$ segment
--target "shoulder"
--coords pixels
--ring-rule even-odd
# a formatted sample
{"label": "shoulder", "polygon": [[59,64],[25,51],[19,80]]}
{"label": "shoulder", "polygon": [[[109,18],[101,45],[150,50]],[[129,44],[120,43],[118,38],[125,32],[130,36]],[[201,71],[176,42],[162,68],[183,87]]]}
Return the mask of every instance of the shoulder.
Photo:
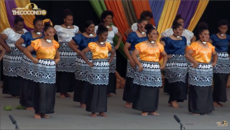
{"label": "shoulder", "polygon": [[53,44],[56,49],[59,48],[59,43],[55,40],[53,40]]}
{"label": "shoulder", "polygon": [[63,28],[59,25],[55,25],[54,28],[57,32],[61,31],[62,29]]}
{"label": "shoulder", "polygon": [[212,44],[208,42],[208,46],[212,48],[215,48]]}
{"label": "shoulder", "polygon": [[12,33],[13,33],[15,32],[11,29],[13,28],[5,28],[7,29],[3,30],[2,34],[4,34],[8,35]]}

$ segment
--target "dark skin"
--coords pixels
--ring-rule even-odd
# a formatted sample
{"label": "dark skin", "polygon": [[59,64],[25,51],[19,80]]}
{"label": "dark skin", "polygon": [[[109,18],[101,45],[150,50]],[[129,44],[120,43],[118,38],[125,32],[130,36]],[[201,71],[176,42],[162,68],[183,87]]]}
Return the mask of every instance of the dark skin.
{"label": "dark skin", "polygon": [[[100,42],[105,42],[107,38],[108,34],[108,32],[105,32],[103,33],[99,35],[98,34],[99,40],[96,42],[99,47],[106,47],[106,44],[100,44]],[[93,65],[93,63],[88,61],[88,60],[85,55],[85,54],[91,50],[89,49],[91,48],[87,47],[81,51],[80,54],[84,60],[85,60],[88,65],[92,67]],[[110,58],[108,62],[111,63],[112,59],[114,58],[115,52],[115,51],[111,49],[111,50],[108,51],[111,53],[111,54]],[[107,117],[107,116],[104,112],[100,112],[99,114],[100,116]],[[96,113],[93,112],[91,115],[91,117],[95,117],[97,116]]]}
{"label": "dark skin", "polygon": [[[1,51],[0,56],[0,61],[1,61],[5,53],[5,49],[0,45],[0,53]],[[1,40],[1,39],[0,38],[0,40]]]}

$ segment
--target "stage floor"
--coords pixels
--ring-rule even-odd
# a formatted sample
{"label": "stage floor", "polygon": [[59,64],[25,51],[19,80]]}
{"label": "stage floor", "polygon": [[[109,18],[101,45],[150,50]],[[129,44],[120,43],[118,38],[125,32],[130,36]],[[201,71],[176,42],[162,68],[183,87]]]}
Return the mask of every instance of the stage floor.
{"label": "stage floor", "polygon": [[[14,107],[19,105],[19,99],[13,99],[6,95],[0,94],[1,112],[0,129],[5,130],[14,129],[14,126],[8,117],[9,113],[15,118],[21,130],[33,130],[38,129],[43,130],[56,129],[54,130],[83,129],[89,130],[98,129],[112,129],[110,130],[121,129],[123,130],[128,129],[136,129],[142,130],[146,129],[163,130],[168,129],[175,130],[179,130],[179,125],[172,116],[177,115],[185,126],[187,130],[203,129],[204,130],[213,130],[230,129],[230,124],[226,127],[218,127],[216,123],[224,120],[230,123],[230,102],[227,102],[225,107],[217,108],[212,114],[204,116],[194,116],[188,113],[188,108],[187,101],[183,103],[179,103],[180,107],[179,109],[174,109],[167,105],[168,95],[164,94],[161,88],[160,97],[159,110],[157,111],[161,116],[140,116],[140,112],[135,110],[129,109],[124,107],[124,101],[122,101],[123,90],[118,88],[117,93],[118,94],[108,99],[108,107],[107,118],[99,117],[93,118],[89,116],[90,114],[83,109],[79,107],[79,103],[73,102],[72,98],[68,98],[62,99],[57,96],[56,100],[55,113],[50,115],[49,119],[33,119],[34,112],[23,110],[3,111],[4,106],[10,105]],[[230,89],[228,89],[228,99],[230,99]]]}

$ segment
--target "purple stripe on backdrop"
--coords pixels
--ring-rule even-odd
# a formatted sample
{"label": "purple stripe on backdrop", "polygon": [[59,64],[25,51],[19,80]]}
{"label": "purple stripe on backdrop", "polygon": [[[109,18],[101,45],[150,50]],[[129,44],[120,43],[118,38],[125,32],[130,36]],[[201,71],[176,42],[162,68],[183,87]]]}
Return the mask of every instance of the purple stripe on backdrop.
{"label": "purple stripe on backdrop", "polygon": [[149,0],[150,8],[151,6],[151,12],[152,10],[154,20],[156,27],[158,26],[158,22],[159,22],[162,11],[164,6],[165,0],[156,1],[152,0]]}
{"label": "purple stripe on backdrop", "polygon": [[[9,23],[12,29],[14,26],[14,21],[15,17],[12,12],[13,9],[16,8],[17,8],[17,6],[15,2],[16,1],[9,0],[5,0],[5,3],[7,15]],[[32,30],[26,26],[24,22],[24,28],[28,30],[28,31]]]}
{"label": "purple stripe on backdrop", "polygon": [[197,0],[195,1],[181,1],[180,4],[177,14],[178,14],[182,15],[180,16],[184,18],[184,28],[187,28],[188,27],[193,16],[197,8],[199,1]]}

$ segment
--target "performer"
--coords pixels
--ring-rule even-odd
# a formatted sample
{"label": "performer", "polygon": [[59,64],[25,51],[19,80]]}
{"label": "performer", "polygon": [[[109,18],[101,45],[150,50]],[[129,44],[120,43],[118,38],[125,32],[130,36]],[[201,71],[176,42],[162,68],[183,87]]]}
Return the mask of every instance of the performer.
{"label": "performer", "polygon": [[[1,61],[5,53],[5,49],[0,45],[0,61]],[[1,37],[0,39],[1,41]]]}
{"label": "performer", "polygon": [[[147,24],[148,23],[147,20],[143,19],[139,19],[138,22],[138,30],[134,32],[130,33],[127,39],[124,47],[124,51],[128,59],[127,68],[126,77],[126,81],[124,90],[123,95],[123,100],[126,101],[125,107],[130,108],[132,107],[131,104],[133,102],[134,90],[135,88],[133,84],[134,72],[135,67],[135,63],[132,58],[131,55],[134,49],[136,44],[147,40],[147,37],[145,31],[145,27]],[[130,51],[129,51],[128,47],[129,48],[130,46]]]}
{"label": "performer", "polygon": [[[102,12],[101,16],[101,20],[103,24],[107,29],[108,27],[108,36],[106,40],[106,42],[110,43],[113,49],[113,50],[117,50],[119,47],[122,39],[122,35],[118,32],[118,28],[113,25],[110,24],[112,24],[113,16],[113,12],[108,10],[107,10],[103,12]],[[117,79],[118,77],[120,81],[123,81],[123,85],[125,81],[124,80],[119,74],[116,70],[116,55],[115,55],[110,65],[109,82],[108,89],[108,95],[110,98],[111,94],[109,93],[113,93],[116,94],[116,78],[115,76],[117,76]],[[118,38],[118,40],[116,46],[114,45],[113,41],[115,34]],[[95,26],[95,32],[97,32],[98,28],[98,26]],[[109,59],[111,54],[109,52]],[[115,74],[116,72],[116,75]]]}
{"label": "performer", "polygon": [[[150,25],[150,22],[153,17],[153,16],[152,12],[148,11],[143,11],[140,16],[140,19],[146,19]],[[130,29],[129,29],[124,33],[127,38],[128,36],[131,32],[134,32],[138,30],[138,23],[133,23]],[[156,28],[154,25],[152,26],[155,28]]]}
{"label": "performer", "polygon": [[[21,78],[22,76],[21,84],[20,103],[21,105],[26,107],[26,110],[35,110],[33,109],[34,103],[34,98],[33,100],[34,94],[34,80],[36,80],[36,78],[31,72],[34,68],[33,69],[34,64],[31,60],[24,55],[22,59],[21,67],[20,68],[18,74]],[[43,25],[43,21],[40,19],[36,18],[33,20],[34,30],[35,31],[27,32],[23,35],[21,37],[15,44],[16,47],[23,53],[25,48],[23,47],[24,43],[27,48],[31,43],[31,41],[42,38],[44,37],[43,32],[42,33],[44,27]],[[33,57],[36,57],[36,53],[35,51],[31,52],[31,53]]]}
{"label": "performer", "polygon": [[[89,91],[89,98],[87,99],[86,110],[87,111],[92,112],[91,116],[96,118],[96,112],[100,112],[99,113],[100,116],[107,117],[107,116],[104,112],[108,111],[107,110],[107,89],[109,81],[109,70],[110,64],[115,54],[114,50],[112,48],[111,43],[107,42],[105,42],[108,36],[108,28],[104,27],[104,24],[100,24],[102,25],[99,25],[97,30],[97,34],[99,38],[98,41],[89,43],[87,47],[83,50],[81,52],[82,57],[91,68],[91,70],[88,79],[89,84],[90,82]],[[92,52],[92,62],[90,62],[85,55],[85,54],[90,51]],[[109,51],[111,54],[109,61],[108,59],[108,55]]]}
{"label": "performer", "polygon": [[[213,66],[215,66],[217,61],[217,54],[215,51],[215,47],[208,42],[209,40],[209,32],[208,27],[206,23],[201,23],[198,25],[199,31],[199,36],[200,40],[194,42],[187,48],[185,56],[191,62],[191,66],[189,68],[189,85],[190,83],[189,92],[189,112],[193,113],[195,115],[206,114],[211,113],[214,109],[213,103],[212,88],[213,70]],[[213,61],[211,64],[211,57],[213,57]]]}
{"label": "performer", "polygon": [[[136,84],[136,88],[134,98],[133,104],[132,108],[138,110],[143,111],[141,115],[146,116],[147,116],[149,111],[151,115],[160,115],[155,111],[158,109],[159,93],[159,89],[162,85],[161,73],[160,69],[164,68],[167,61],[167,55],[165,51],[164,50],[164,46],[159,43],[155,42],[158,38],[158,33],[156,29],[150,24],[148,24],[144,27],[147,31],[146,33],[149,39],[136,45],[135,44],[135,49],[132,54],[132,57],[134,61],[138,67],[138,71],[135,72],[133,83]],[[162,66],[159,65],[160,57],[160,55],[164,57]],[[140,60],[140,62],[137,57],[139,54]]]}
{"label": "performer", "polygon": [[60,92],[60,97],[62,98],[69,97],[73,97],[67,92],[72,92],[74,87],[75,87],[75,76],[74,74],[76,67],[75,63],[76,57],[77,54],[68,46],[69,41],[79,32],[79,30],[78,26],[74,25],[72,25],[73,23],[73,15],[70,10],[69,11],[68,9],[64,11],[64,24],[60,25],[55,25],[54,27],[57,33],[58,38],[58,42],[60,43],[59,53],[60,51],[60,61],[57,66],[57,76],[56,80],[57,86],[57,92]]}
{"label": "performer", "polygon": [[162,38],[162,39],[161,43],[165,46],[165,50],[168,55],[168,60],[164,72],[165,70],[165,78],[167,79],[169,87],[170,87],[170,95],[168,103],[173,107],[175,108],[179,108],[177,102],[182,102],[187,99],[186,90],[187,87],[186,82],[186,78],[188,67],[186,59],[184,55],[185,53],[186,43],[186,39],[183,35],[182,37],[181,35],[183,31],[183,27],[181,24],[175,23],[174,22],[173,27],[174,34],[169,37]]}
{"label": "performer", "polygon": [[[87,106],[85,105],[88,92],[88,85],[87,78],[88,74],[90,71],[90,67],[82,58],[79,54],[80,52],[81,51],[87,47],[89,42],[94,42],[98,41],[98,37],[94,31],[95,30],[95,26],[93,22],[93,21],[90,20],[85,22],[85,30],[87,30],[83,33],[78,34],[72,38],[72,39],[69,43],[69,47],[77,53],[76,66],[75,77],[77,81],[76,84],[74,91],[74,96],[73,100],[77,102],[80,102],[81,107],[84,108]],[[89,60],[92,59],[92,54],[93,53],[89,52],[85,54],[87,55],[86,56]]]}
{"label": "performer", "polygon": [[[3,71],[4,77],[3,90],[3,94],[8,94],[12,95],[13,98],[18,98],[20,95],[20,84],[21,79],[18,75],[18,71],[20,67],[22,57],[23,53],[22,53],[15,47],[15,43],[19,38],[20,40],[21,35],[28,31],[22,27],[24,27],[24,21],[21,17],[17,16],[16,15],[14,22],[14,28],[8,28],[3,31],[1,35],[1,39],[0,43],[7,53],[4,55],[3,60]],[[5,40],[6,44],[4,42]]]}
{"label": "performer", "polygon": [[215,51],[217,52],[217,56],[218,56],[216,67],[215,65],[213,69],[214,73],[213,77],[214,83],[213,96],[214,106],[216,107],[223,106],[223,104],[219,102],[226,102],[227,100],[226,87],[228,79],[228,75],[230,74],[230,64],[228,52],[229,44],[230,40],[230,36],[226,34],[227,31],[229,26],[229,22],[225,20],[220,20],[218,24],[219,33],[215,34],[212,35],[210,39],[213,46],[215,46]]}

